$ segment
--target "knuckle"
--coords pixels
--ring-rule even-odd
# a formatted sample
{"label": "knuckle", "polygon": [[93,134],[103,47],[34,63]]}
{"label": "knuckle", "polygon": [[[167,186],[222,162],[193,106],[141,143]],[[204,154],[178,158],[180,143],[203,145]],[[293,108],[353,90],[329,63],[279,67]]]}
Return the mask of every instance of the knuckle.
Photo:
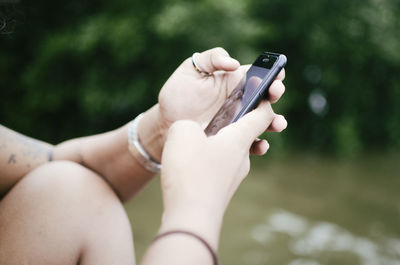
{"label": "knuckle", "polygon": [[269,101],[263,100],[265,101],[262,101],[260,105],[260,109],[265,113],[268,113],[273,112],[271,104]]}
{"label": "knuckle", "polygon": [[215,47],[217,48],[213,48],[212,50],[215,54],[220,55],[229,56],[228,52],[223,48],[221,47]]}
{"label": "knuckle", "polygon": [[281,80],[275,80],[272,84],[270,88],[270,93],[274,95],[272,96],[278,96],[282,95],[285,91],[285,86]]}
{"label": "knuckle", "polygon": [[188,57],[181,63],[184,64],[190,64],[191,66],[192,62],[192,56]]}
{"label": "knuckle", "polygon": [[181,127],[182,127],[182,121],[177,121],[173,123],[170,127],[168,131],[168,134],[171,135],[176,134],[176,132],[179,132]]}

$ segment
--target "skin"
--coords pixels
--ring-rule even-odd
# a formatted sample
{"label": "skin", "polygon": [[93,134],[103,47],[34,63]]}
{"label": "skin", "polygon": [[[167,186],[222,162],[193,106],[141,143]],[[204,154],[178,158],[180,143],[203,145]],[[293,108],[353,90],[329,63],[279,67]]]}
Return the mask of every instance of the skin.
{"label": "skin", "polygon": [[27,137],[0,125],[0,198],[26,174],[33,169],[50,160],[52,151],[52,145]]}
{"label": "skin", "polygon": [[[133,247],[129,225],[120,204],[136,194],[155,176],[146,170],[130,153],[127,144],[127,125],[120,128],[103,134],[70,140],[55,146],[26,137],[4,127],[0,127],[0,232],[0,264],[25,264],[28,260],[34,264],[134,264],[134,254],[128,254]],[[185,228],[201,235],[216,249],[223,215],[230,198],[249,169],[248,157],[250,152],[257,155],[265,154],[269,146],[267,141],[255,138],[266,130],[280,132],[287,126],[283,116],[275,114],[269,104],[265,103],[236,123],[225,128],[213,137],[205,137],[203,130],[248,68],[240,65],[220,47],[203,52],[197,58],[197,63],[204,71],[213,72],[213,76],[204,76],[195,71],[190,58],[184,61],[171,76],[160,91],[159,102],[145,113],[138,127],[139,140],[151,156],[163,164],[162,187],[165,207],[160,232],[173,228]],[[206,264],[210,263],[209,254],[199,242],[189,237],[173,235],[152,244],[142,264],[155,264],[159,261],[167,259],[170,252],[171,262],[202,261]],[[282,81],[285,75],[283,70],[268,90],[271,104],[279,100],[285,89]],[[170,250],[173,245],[188,254],[183,256]],[[237,168],[232,168],[231,161],[236,161]],[[111,247],[103,246],[100,242],[105,242]],[[66,160],[71,162],[48,162]],[[59,249],[63,249],[61,258]],[[67,214],[68,218],[61,218]]]}
{"label": "skin", "polygon": [[[69,140],[53,147],[50,145],[21,135],[0,126],[0,148],[5,145],[0,154],[0,196],[7,191],[24,176],[36,167],[49,161],[49,152],[53,149],[52,160],[67,160],[75,162],[87,167],[104,178],[124,202],[139,192],[155,175],[147,171],[130,155],[127,146],[127,125],[115,130],[99,135]],[[221,48],[215,48],[202,53],[197,56],[197,63],[206,71],[215,73],[211,76],[204,76],[195,71],[190,58],[186,59],[169,78],[162,88],[159,95],[159,103],[155,105],[145,113],[138,127],[139,139],[146,150],[155,160],[160,161],[165,140],[168,130],[172,123],[179,120],[189,119],[195,121],[204,129],[250,66],[242,66],[225,51]],[[269,91],[270,103],[276,102],[284,92],[285,88],[282,82],[285,76],[284,69],[271,86]],[[274,114],[273,121],[267,130],[278,132],[286,128],[287,123],[283,116]],[[256,141],[251,150],[253,154],[258,155],[265,153],[268,144],[264,141]]]}
{"label": "skin", "polygon": [[[263,102],[257,109],[246,115],[236,123],[232,124],[218,132],[215,136],[207,137],[200,126],[192,121],[181,121],[174,124],[170,130],[169,136],[164,148],[163,161],[164,168],[161,176],[164,207],[163,219],[160,228],[160,233],[177,229],[191,231],[204,238],[216,251],[218,247],[219,237],[224,213],[233,195],[242,181],[247,175],[250,169],[249,151],[254,139],[266,130],[273,119],[273,113],[269,103]],[[141,265],[162,264],[212,264],[211,255],[197,239],[180,234],[174,234],[157,241],[150,247]]]}
{"label": "skin", "polygon": [[45,264],[80,265],[91,264],[103,265],[110,264],[134,264],[135,260],[134,256],[132,235],[128,218],[120,201],[107,183],[96,174],[84,167],[75,163],[66,161],[58,161],[40,166],[25,176],[0,202],[0,264]]}

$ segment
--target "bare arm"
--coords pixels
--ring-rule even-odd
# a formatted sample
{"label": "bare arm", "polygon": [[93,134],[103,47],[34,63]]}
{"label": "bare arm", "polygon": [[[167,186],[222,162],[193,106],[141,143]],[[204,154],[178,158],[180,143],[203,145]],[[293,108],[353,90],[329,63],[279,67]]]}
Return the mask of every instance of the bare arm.
{"label": "bare arm", "polygon": [[[145,170],[131,155],[128,151],[127,138],[127,126],[99,135],[70,140],[53,147],[53,156],[49,155],[52,149],[51,145],[25,137],[3,127],[1,128],[0,151],[0,197],[16,183],[21,178],[32,169],[48,161],[51,157],[55,160],[68,160],[80,163],[104,177],[121,199],[125,201],[134,195],[155,175]],[[243,75],[247,67],[240,67],[237,61],[229,57],[228,53],[219,47],[202,53],[196,58],[203,69],[209,72],[227,71],[223,74],[217,74],[210,76],[203,76],[196,72],[190,59],[185,60],[164,85],[159,96],[159,103],[146,112],[138,127],[139,138],[144,148],[155,160],[160,161],[167,130],[174,121],[185,119],[193,120],[202,125],[207,124]],[[284,91],[282,81],[285,75],[283,70],[269,90],[271,102],[277,101]],[[271,124],[270,130],[278,131],[279,119],[275,119]]]}
{"label": "bare arm", "polygon": [[[150,181],[156,175],[146,170],[130,153],[128,147],[128,138],[127,125],[109,132],[97,135],[69,140],[58,145],[54,149],[54,160],[70,160],[81,164],[92,170],[102,176],[107,181],[117,194],[121,200],[126,201],[134,195]],[[143,118],[139,124],[138,129],[139,138],[142,144],[152,157],[160,159],[162,146],[161,147],[160,135],[162,131],[158,126],[156,119],[158,104],[145,113]]]}
{"label": "bare arm", "polygon": [[15,183],[30,171],[38,166],[47,162],[52,159],[52,152],[53,146],[47,143],[31,138],[25,136],[7,128],[1,125],[0,126],[0,197],[6,193]]}
{"label": "bare arm", "polygon": [[[128,151],[127,125],[115,130],[102,134],[69,140],[55,146],[23,135],[0,125],[0,197],[4,195],[8,190],[30,171],[43,164],[53,160],[67,160],[79,163],[87,167],[102,176],[107,181],[117,194],[123,201],[127,200],[140,190],[147,183],[151,180],[154,174],[144,169]],[[145,113],[145,116],[140,123],[138,129],[139,137],[146,149],[155,157],[159,157],[161,150],[159,138],[160,129],[156,128],[157,124],[155,118],[157,105]]]}

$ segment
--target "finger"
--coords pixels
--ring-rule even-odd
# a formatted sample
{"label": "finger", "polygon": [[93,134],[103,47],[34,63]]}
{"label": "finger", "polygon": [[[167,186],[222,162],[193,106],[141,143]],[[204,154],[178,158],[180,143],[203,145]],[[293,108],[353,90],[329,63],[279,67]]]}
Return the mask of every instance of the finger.
{"label": "finger", "polygon": [[241,65],[239,69],[241,72],[242,70],[243,75],[245,75],[250,68],[252,66],[249,64],[245,65]]}
{"label": "finger", "polygon": [[249,149],[253,141],[267,129],[271,123],[275,116],[270,104],[268,101],[262,101],[258,107],[241,118],[236,122],[222,129],[219,134],[225,134],[225,137],[233,137],[238,144],[245,145]]}
{"label": "finger", "polygon": [[246,73],[251,66],[252,65],[242,65],[234,72],[230,73],[230,77],[228,82],[229,82],[227,86],[227,96],[229,96],[239,83],[246,77]]}
{"label": "finger", "polygon": [[283,81],[285,78],[285,69],[283,68],[280,72],[276,78],[278,80],[279,80]]}
{"label": "finger", "polygon": [[275,116],[267,130],[267,131],[272,132],[281,132],[285,129],[286,129],[288,124],[284,116],[280,115],[275,115]]}
{"label": "finger", "polygon": [[214,48],[203,52],[197,55],[195,59],[197,64],[201,70],[207,72],[212,73],[219,70],[229,71],[233,71],[239,68],[240,64],[238,61],[230,57],[227,51],[222,48]]}
{"label": "finger", "polygon": [[261,156],[265,154],[269,149],[269,144],[266,140],[262,139],[263,140],[257,139],[254,141],[250,149],[250,154],[252,155]]}
{"label": "finger", "polygon": [[281,80],[275,80],[271,85],[268,90],[269,96],[268,98],[271,103],[276,103],[284,93],[285,91],[285,87]]}

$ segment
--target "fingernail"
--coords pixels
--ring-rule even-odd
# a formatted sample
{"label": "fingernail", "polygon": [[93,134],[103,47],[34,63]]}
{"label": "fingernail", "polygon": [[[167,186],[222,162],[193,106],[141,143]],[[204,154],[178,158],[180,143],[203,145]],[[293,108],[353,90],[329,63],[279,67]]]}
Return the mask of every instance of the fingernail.
{"label": "fingernail", "polygon": [[288,124],[284,116],[280,115],[277,115],[275,119],[274,120],[274,127],[276,131],[277,132],[281,132],[286,129],[286,128]]}
{"label": "fingernail", "polygon": [[262,145],[263,155],[266,154],[270,147],[269,143],[265,140],[263,140],[263,145],[262,143],[263,147]]}
{"label": "fingernail", "polygon": [[283,127],[282,131],[286,129],[288,125],[288,123],[286,119],[284,119],[286,118],[282,116],[283,120],[282,118],[282,125]]}
{"label": "fingernail", "polygon": [[265,140],[263,140],[264,149],[268,150],[270,147],[269,143]]}

